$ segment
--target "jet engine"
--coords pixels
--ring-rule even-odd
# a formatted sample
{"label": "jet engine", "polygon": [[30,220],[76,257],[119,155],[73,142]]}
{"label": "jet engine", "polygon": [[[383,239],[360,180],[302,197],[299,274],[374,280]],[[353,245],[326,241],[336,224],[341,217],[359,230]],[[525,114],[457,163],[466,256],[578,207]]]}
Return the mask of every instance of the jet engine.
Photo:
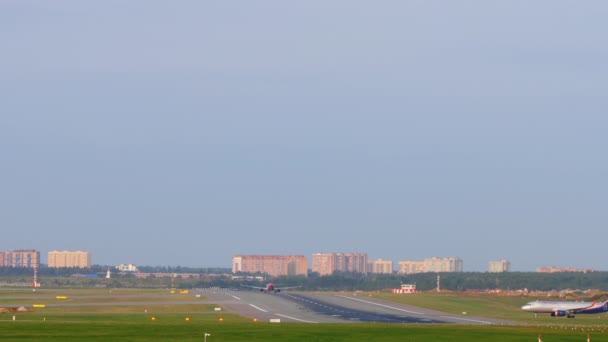
{"label": "jet engine", "polygon": [[559,317],[566,316],[568,313],[566,311],[560,310],[556,310],[558,311],[551,312],[550,316],[553,317]]}

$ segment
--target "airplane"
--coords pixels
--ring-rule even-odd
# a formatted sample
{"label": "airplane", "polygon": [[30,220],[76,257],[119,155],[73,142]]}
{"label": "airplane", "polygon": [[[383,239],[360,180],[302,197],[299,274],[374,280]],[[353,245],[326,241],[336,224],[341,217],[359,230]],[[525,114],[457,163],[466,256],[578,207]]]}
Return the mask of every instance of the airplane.
{"label": "airplane", "polygon": [[268,283],[265,287],[254,286],[246,285],[241,285],[241,286],[255,289],[261,291],[259,292],[264,292],[273,293],[271,292],[277,293],[281,292],[283,290],[302,287],[301,286],[287,287],[282,287],[280,288],[276,285],[272,283]]}
{"label": "airplane", "polygon": [[549,313],[551,317],[557,317],[566,316],[573,319],[575,314],[594,314],[608,311],[608,299],[607,301],[598,303],[597,301],[591,302],[574,302],[552,301],[534,301],[526,304],[521,308],[525,311],[536,313]]}

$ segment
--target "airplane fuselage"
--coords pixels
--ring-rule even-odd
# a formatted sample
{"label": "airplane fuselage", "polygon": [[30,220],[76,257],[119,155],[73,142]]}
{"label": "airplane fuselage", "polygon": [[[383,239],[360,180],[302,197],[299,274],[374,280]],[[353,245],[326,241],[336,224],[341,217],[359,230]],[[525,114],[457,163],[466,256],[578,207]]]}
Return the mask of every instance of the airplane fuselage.
{"label": "airplane fuselage", "polygon": [[261,287],[248,285],[241,285],[241,286],[255,289],[261,292],[268,293],[278,293],[282,291],[282,290],[289,289],[298,288],[302,286],[284,287],[279,287],[276,285],[272,283],[268,283],[265,287]]}
{"label": "airplane fuselage", "polygon": [[522,306],[522,310],[535,313],[548,313],[553,317],[567,316],[569,318],[574,317],[574,314],[593,314],[608,311],[608,301],[604,302],[574,302],[552,301],[534,301]]}
{"label": "airplane fuselage", "polygon": [[261,289],[263,293],[264,292],[279,292],[280,290],[276,288],[275,288],[274,284],[270,283],[268,284],[267,284],[265,289]]}

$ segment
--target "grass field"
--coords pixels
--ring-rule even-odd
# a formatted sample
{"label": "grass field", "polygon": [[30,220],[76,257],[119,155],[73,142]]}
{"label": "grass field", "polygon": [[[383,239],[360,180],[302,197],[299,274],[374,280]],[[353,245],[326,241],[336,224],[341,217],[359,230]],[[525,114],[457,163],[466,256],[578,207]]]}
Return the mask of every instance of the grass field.
{"label": "grass field", "polygon": [[[200,297],[200,304],[182,303],[167,300],[181,295],[168,295],[166,291],[113,291],[112,295],[121,299],[98,305],[100,296],[107,295],[107,290],[49,290],[34,294],[23,291],[0,291],[2,303],[13,303],[34,296],[51,301],[56,300],[55,295],[63,295],[78,301],[78,306],[49,307],[26,313],[0,313],[0,341],[203,341],[205,332],[210,333],[207,342],[224,341],[321,341],[325,342],[342,341],[447,341],[451,342],[468,341],[537,341],[538,334],[542,334],[543,341],[586,341],[589,332],[593,341],[608,341],[607,315],[589,315],[585,317],[599,316],[594,325],[589,321],[575,319],[555,318],[530,322],[530,314],[523,313],[531,324],[525,324],[525,317],[521,317],[522,325],[518,326],[417,325],[364,323],[358,324],[315,324],[254,322],[246,318],[213,310],[215,305]],[[507,312],[507,316],[517,317],[520,304],[529,300],[497,297],[466,297],[455,295],[418,295],[409,297],[388,295],[385,299],[400,301],[454,313],[462,313],[463,308],[474,315],[487,316],[498,308]],[[120,305],[121,301],[135,302],[131,298],[146,298],[150,301],[159,300],[149,305]],[[189,300],[193,300],[194,296],[188,295]],[[372,294],[381,297],[386,295]]]}
{"label": "grass field", "polygon": [[537,341],[537,335],[542,333],[543,341],[586,341],[587,333],[591,333],[592,341],[608,341],[608,335],[605,330],[587,327],[527,326],[485,326],[427,325],[421,326],[409,325],[373,324],[286,324],[254,323],[233,315],[224,315],[224,321],[220,323],[215,315],[190,315],[191,320],[186,322],[183,315],[176,314],[172,315],[155,315],[156,321],[151,321],[149,316],[141,315],[80,315],[76,317],[64,316],[54,317],[42,322],[42,317],[21,317],[16,321],[0,321],[0,340],[5,341],[193,341],[202,341],[204,332],[210,333],[209,342],[218,341],[400,341],[448,341],[452,342],[467,341]]}

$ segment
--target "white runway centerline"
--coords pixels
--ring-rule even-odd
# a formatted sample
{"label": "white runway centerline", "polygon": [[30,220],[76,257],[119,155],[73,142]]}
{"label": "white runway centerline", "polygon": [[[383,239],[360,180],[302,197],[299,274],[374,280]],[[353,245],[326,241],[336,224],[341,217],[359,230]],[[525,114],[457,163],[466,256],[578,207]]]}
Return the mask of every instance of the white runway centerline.
{"label": "white runway centerline", "polygon": [[317,323],[319,322],[310,321],[296,318],[285,315],[280,314],[276,313],[274,313],[278,316],[294,320],[307,323]]}
{"label": "white runway centerline", "polygon": [[452,316],[440,316],[440,317],[449,319],[466,321],[471,322],[479,323],[484,324],[493,324],[492,322],[479,320],[474,319],[464,318]]}
{"label": "white runway centerline", "polygon": [[251,304],[249,304],[250,306],[260,311],[264,312],[268,312],[268,311],[256,306],[257,305]]}

